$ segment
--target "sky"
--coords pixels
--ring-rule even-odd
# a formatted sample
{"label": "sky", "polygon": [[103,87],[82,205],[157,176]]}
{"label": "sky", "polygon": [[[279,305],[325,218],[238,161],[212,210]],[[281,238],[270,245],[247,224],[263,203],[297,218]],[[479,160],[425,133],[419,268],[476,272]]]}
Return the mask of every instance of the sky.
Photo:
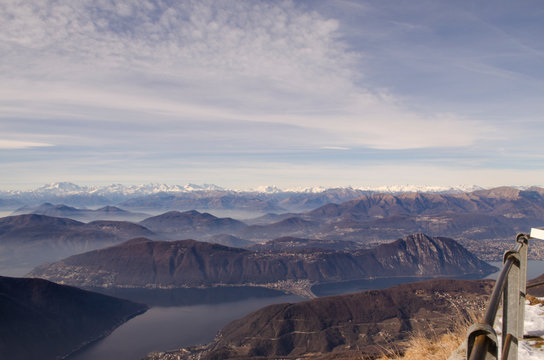
{"label": "sky", "polygon": [[544,131],[544,5],[541,1],[417,0],[352,1],[348,0],[236,1],[81,0],[77,1],[33,0],[0,0],[0,189],[27,189],[53,182],[68,181],[84,185],[163,183],[167,184],[210,183],[229,188],[248,189],[270,184],[284,188],[312,186],[384,186],[404,184],[441,186],[472,185],[544,185],[544,151],[541,144]]}

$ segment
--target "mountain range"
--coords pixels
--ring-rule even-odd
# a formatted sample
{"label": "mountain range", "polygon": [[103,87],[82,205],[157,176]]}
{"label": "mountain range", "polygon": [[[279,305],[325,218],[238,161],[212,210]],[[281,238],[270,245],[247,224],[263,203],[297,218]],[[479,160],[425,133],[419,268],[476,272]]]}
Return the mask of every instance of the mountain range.
{"label": "mountain range", "polygon": [[391,240],[408,233],[423,232],[436,236],[447,236],[462,240],[503,239],[513,239],[518,232],[527,232],[530,228],[544,224],[544,188],[530,188],[526,190],[520,190],[509,187],[502,187],[489,190],[481,190],[468,193],[450,193],[446,194],[426,193],[408,193],[396,194],[384,193],[363,195],[357,199],[337,204],[331,203],[310,211],[286,216],[269,215],[265,218],[278,221],[271,223],[255,220],[253,224],[237,235],[249,240],[259,240],[290,236],[324,239],[350,240],[359,242]]}
{"label": "mountain range", "polygon": [[[34,270],[29,274],[62,283],[91,288],[127,289],[220,288],[249,285],[307,294],[312,285],[381,277],[409,276],[418,277],[483,275],[496,270],[480,260],[452,239],[481,244],[481,252],[489,252],[485,242],[514,238],[516,233],[544,225],[544,188],[504,188],[416,192],[376,191],[348,188],[294,192],[271,188],[260,191],[234,191],[210,185],[203,186],[81,187],[67,182],[27,192],[0,192],[0,207],[18,210],[16,215],[0,218],[0,271],[16,266]],[[309,351],[325,358],[352,356],[354,349],[363,348],[371,355],[383,347],[385,337],[403,341],[411,330],[427,332],[423,319],[431,320],[437,332],[447,330],[447,319],[456,315],[453,305],[460,301],[476,304],[489,287],[487,282],[450,282],[445,281],[345,297],[324,298],[309,302],[272,307],[253,314],[224,328],[213,342],[199,350],[202,359],[237,358],[296,358]],[[29,301],[37,299],[44,304],[59,291],[48,284],[6,280],[0,276],[0,315],[12,322],[11,314],[19,316],[20,322],[52,334],[64,334],[60,324],[48,329],[45,319],[58,317],[59,322],[70,323],[59,313],[48,313],[43,306],[37,311]],[[252,219],[221,217],[217,211],[245,211]],[[72,341],[73,335],[62,335],[76,347],[100,335],[91,335]],[[62,300],[54,300],[69,312],[73,309]],[[115,326],[106,325],[95,333],[103,334]],[[10,346],[1,343],[4,335],[0,334],[0,354]],[[124,321],[130,311],[113,322]],[[215,215],[194,209],[209,209]],[[30,309],[26,318],[21,309]],[[66,297],[80,298],[77,293]],[[26,358],[48,358],[30,355]],[[38,336],[30,329],[29,336]]]}
{"label": "mountain range", "polygon": [[54,261],[73,254],[98,248],[117,243],[136,237],[142,236],[153,237],[154,233],[140,225],[129,222],[102,220],[85,223],[71,219],[32,214],[12,216],[0,218],[0,271],[15,267],[31,268],[44,262]]}
{"label": "mountain range", "polygon": [[[454,238],[480,255],[491,256],[486,242],[493,241],[497,244],[513,239],[517,233],[544,225],[544,189],[535,187],[524,190],[506,187],[463,193],[378,193],[362,195],[356,199],[338,203],[330,203],[309,211],[271,214],[244,221],[228,217],[218,217],[211,214],[194,210],[184,211],[171,211],[144,219],[138,223],[104,220],[85,223],[68,219],[41,215],[22,215],[0,218],[0,270],[14,265],[31,268],[43,262],[51,262],[76,253],[118,243],[136,237],[143,237],[159,240],[174,240],[191,238],[201,241],[217,242],[231,246],[245,247],[283,237],[329,241],[352,241],[365,248],[372,244],[389,242],[409,234],[417,233]],[[73,216],[91,213],[99,217],[127,215],[123,210],[111,206],[96,210],[78,209],[64,205],[45,204],[39,207],[44,211]],[[501,245],[493,250],[498,259],[504,250]]]}
{"label": "mountain range", "polygon": [[80,221],[86,222],[98,220],[131,221],[137,222],[149,217],[150,215],[143,213],[135,213],[113,206],[106,206],[96,209],[81,209],[61,204],[44,203],[38,206],[24,206],[15,210],[11,215],[33,214],[44,215],[52,217],[68,218]]}
{"label": "mountain range", "polygon": [[117,327],[130,318],[147,310],[147,306],[67,286],[57,284],[41,279],[0,277],[0,354],[2,359],[18,360],[37,359],[50,360],[62,358],[88,344],[107,335]]}
{"label": "mountain range", "polygon": [[133,239],[118,245],[73,256],[51,264],[45,264],[34,269],[28,276],[44,278],[60,283],[93,288],[125,287],[158,288],[203,287],[237,285],[251,285],[266,286],[282,281],[308,280],[312,283],[335,282],[373,277],[408,276],[440,276],[483,275],[493,272],[495,268],[481,261],[453,240],[446,238],[432,238],[422,234],[415,234],[391,243],[364,250],[337,250],[315,249],[311,251],[298,251],[294,249],[279,251],[254,251],[191,240],[171,241],[153,241],[145,238]]}
{"label": "mountain range", "polygon": [[411,192],[448,193],[463,192],[475,190],[476,186],[444,187],[422,186],[408,186],[369,188],[307,188],[282,190],[276,187],[263,187],[253,190],[239,190],[227,189],[211,184],[198,185],[190,184],[182,186],[178,185],[151,184],[127,186],[116,184],[105,186],[81,186],[66,182],[48,184],[33,190],[0,191],[0,209],[11,210],[25,206],[37,206],[45,202],[64,204],[77,207],[93,207],[109,205],[115,205],[140,211],[151,212],[174,210],[229,210],[243,211],[247,213],[276,211],[304,211],[313,209],[331,202],[338,203],[354,199],[364,195],[379,192],[392,193]]}
{"label": "mountain range", "polygon": [[466,192],[484,189],[474,185],[464,185],[447,187],[423,185],[415,186],[406,185],[371,187],[354,187],[336,188],[314,187],[307,187],[288,189],[281,189],[275,186],[263,186],[248,190],[230,189],[225,188],[212,184],[200,184],[173,185],[150,183],[151,184],[130,185],[114,184],[103,186],[82,186],[68,182],[58,182],[45,185],[32,190],[22,190],[0,191],[0,195],[32,195],[45,194],[54,195],[81,194],[85,193],[89,194],[108,195],[112,194],[133,195],[146,195],[160,193],[173,193],[207,191],[225,191],[240,192],[263,193],[318,193],[333,189],[344,189],[348,191],[352,190],[368,192],[382,192],[393,193],[416,192],[432,192],[436,193],[457,192]]}

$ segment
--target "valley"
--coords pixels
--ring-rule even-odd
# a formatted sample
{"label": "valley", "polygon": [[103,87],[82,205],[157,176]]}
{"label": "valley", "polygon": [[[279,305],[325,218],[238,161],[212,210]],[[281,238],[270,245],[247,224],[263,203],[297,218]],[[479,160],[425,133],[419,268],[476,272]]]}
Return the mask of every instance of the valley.
{"label": "valley", "polygon": [[[162,352],[151,343],[142,340],[141,357],[151,351],[159,351],[149,359],[166,359],[170,356],[193,356],[213,359],[271,357],[297,358],[306,353],[319,358],[347,356],[355,349],[363,348],[368,356],[375,356],[385,333],[400,344],[412,330],[424,331],[418,324],[422,316],[437,324],[445,324],[452,315],[447,308],[453,299],[464,299],[474,307],[486,298],[487,282],[458,282],[443,279],[483,278],[497,269],[481,260],[494,261],[501,257],[502,249],[511,247],[515,232],[543,221],[540,210],[544,209],[543,190],[539,188],[526,189],[499,188],[465,193],[357,193],[357,198],[338,203],[329,203],[304,211],[295,210],[316,202],[315,194],[283,195],[282,205],[290,204],[290,211],[264,214],[259,211],[286,209],[281,206],[267,208],[257,201],[247,203],[247,198],[231,192],[229,200],[211,201],[218,190],[201,191],[198,196],[206,198],[207,206],[219,211],[231,210],[252,209],[258,216],[251,218],[220,217],[204,211],[184,210],[179,199],[164,202],[164,213],[109,204],[92,210],[61,204],[23,205],[17,212],[28,212],[0,218],[0,273],[11,270],[17,275],[43,279],[141,303],[156,309],[144,321],[163,321],[167,329],[168,320],[160,318],[161,308],[170,307],[173,320],[198,304],[229,309],[229,304],[259,299],[272,305],[289,295],[298,301],[308,299],[326,307],[342,307],[343,300],[333,296],[350,292],[363,297],[367,288],[374,297],[387,293],[393,307],[405,315],[387,315],[373,324],[357,321],[357,329],[338,317],[340,334],[324,327],[319,334],[296,328],[262,338],[258,343],[246,343],[220,335],[213,340],[213,334],[223,326],[228,326],[218,334],[245,333],[226,323],[237,318],[220,315],[212,333],[203,327],[195,336],[209,345],[193,348],[194,343],[172,340],[171,344],[187,348],[181,352]],[[417,293],[432,302],[423,302],[421,307],[401,310],[400,299],[410,299],[409,290],[384,290],[376,293],[377,289],[415,289],[406,284],[433,278],[429,283],[419,283]],[[96,349],[74,353],[74,360],[92,359],[97,356],[114,359],[115,350],[107,341],[96,342]],[[302,305],[293,308],[281,316],[298,318],[309,310]],[[118,331],[145,331],[145,326],[131,320]],[[258,319],[272,317],[259,312],[255,317],[241,320],[240,324],[256,323],[251,328],[258,328]],[[542,253],[537,243],[531,247],[530,258],[538,259]],[[348,332],[367,333],[367,340],[352,340]],[[281,344],[266,344],[267,338],[282,338]],[[330,297],[335,305],[319,302]],[[443,290],[433,292],[425,286]],[[349,197],[355,193],[347,191],[344,195]],[[449,299],[448,306],[439,299]],[[261,200],[273,194],[258,196]],[[321,194],[321,200],[331,195]],[[241,337],[256,337],[247,333]],[[155,200],[164,195],[153,195]]]}
{"label": "valley", "polygon": [[[544,173],[542,158],[544,71],[544,5],[542,1],[203,0],[5,0],[0,2],[0,360],[448,360],[462,335],[444,347],[441,339],[464,333],[468,320],[483,311],[499,267],[512,269],[512,276],[500,275],[497,289],[504,289],[505,327],[497,337],[523,360],[544,360],[544,304],[528,307],[525,313],[543,321],[527,321],[527,340],[520,334],[522,321],[510,313],[523,313],[524,275],[544,276]],[[478,343],[494,342],[491,319],[478,333]],[[418,355],[406,356],[418,340],[427,341]]]}
{"label": "valley", "polygon": [[[17,265],[28,270],[44,262],[52,262],[73,254],[115,244],[137,237],[144,237],[156,240],[172,240],[191,239],[218,243],[229,246],[247,248],[263,246],[265,242],[284,237],[321,241],[318,246],[323,247],[326,241],[334,243],[351,242],[351,247],[368,248],[399,239],[409,234],[424,233],[430,236],[443,236],[453,238],[478,256],[486,260],[498,260],[517,233],[544,224],[544,189],[535,187],[522,190],[509,187],[495,189],[447,193],[375,193],[345,189],[315,193],[295,193],[252,194],[257,198],[272,198],[292,210],[307,204],[321,205],[314,209],[301,212],[272,213],[250,219],[236,219],[228,217],[218,217],[206,212],[184,209],[185,205],[168,202],[152,208],[155,213],[159,208],[170,210],[153,216],[138,212],[136,208],[123,208],[107,205],[96,210],[80,209],[62,204],[25,205],[16,209],[16,213],[27,210],[32,214],[11,215],[0,219],[0,270]],[[207,206],[212,212],[227,209],[238,210],[234,203],[221,200],[224,193],[217,190],[175,193],[167,196],[188,197],[203,197],[211,199]],[[40,198],[36,193],[31,200],[56,198],[66,203],[73,202],[77,194],[77,203],[94,204],[95,195],[80,193],[62,192]],[[533,259],[543,259],[544,244],[535,243],[529,256]],[[248,199],[249,193],[228,192],[231,198]],[[321,200],[347,201],[322,205],[314,200],[318,195]],[[12,195],[4,201],[22,201],[26,198]],[[82,223],[82,215],[90,213],[94,214]],[[128,215],[132,221],[113,220]],[[258,206],[248,209],[259,215]]]}

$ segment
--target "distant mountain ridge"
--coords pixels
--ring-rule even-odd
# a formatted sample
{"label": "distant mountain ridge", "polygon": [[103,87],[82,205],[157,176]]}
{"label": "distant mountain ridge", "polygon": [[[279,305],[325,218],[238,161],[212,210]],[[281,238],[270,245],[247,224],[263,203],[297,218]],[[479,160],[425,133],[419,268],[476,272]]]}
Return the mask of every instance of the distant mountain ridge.
{"label": "distant mountain ridge", "polygon": [[[12,244],[33,243],[40,242],[46,239],[54,239],[57,243],[62,241],[75,245],[87,243],[90,241],[114,241],[125,238],[125,239],[137,236],[152,236],[155,234],[143,226],[129,222],[103,220],[86,223],[66,218],[53,217],[44,215],[32,214],[25,214],[23,215],[11,216],[0,218],[0,245]],[[54,247],[54,242],[49,244]]]}
{"label": "distant mountain ridge", "polygon": [[[248,221],[252,226],[235,219],[192,210],[182,212],[175,210],[147,218],[137,224],[128,223],[106,226],[104,222],[90,223],[85,227],[64,222],[64,229],[45,224],[19,224],[17,231],[2,226],[7,218],[0,219],[0,269],[6,261],[27,263],[30,258],[24,251],[34,251],[38,257],[48,254],[64,245],[78,244],[71,251],[56,255],[52,258],[41,257],[41,261],[50,261],[82,251],[109,245],[140,236],[155,239],[174,240],[188,238],[213,242],[215,236],[223,235],[217,241],[228,245],[247,246],[283,237],[289,237],[333,241],[351,241],[363,244],[388,242],[412,233],[425,233],[431,236],[446,236],[463,242],[476,251],[482,251],[477,241],[483,241],[512,239],[518,232],[527,232],[530,228],[544,226],[544,189],[534,187],[524,190],[507,187],[500,188],[455,194],[417,193],[403,193],[399,194],[381,193],[361,195],[357,199],[336,203],[331,202],[310,211],[294,213],[270,214]],[[230,194],[228,199],[221,197],[206,198],[206,202],[216,207],[257,206],[268,203],[263,196],[254,195],[240,198]],[[1,247],[10,242],[15,247],[17,238],[18,246],[47,240],[40,249],[20,251],[12,248],[5,252]],[[284,197],[282,201],[294,201],[300,194]],[[116,208],[108,207],[103,213]],[[60,206],[63,211],[70,207]],[[329,193],[318,196],[333,196]]]}
{"label": "distant mountain ridge", "polygon": [[73,254],[115,244],[136,237],[144,236],[153,238],[157,235],[142,225],[121,221],[99,220],[87,223],[65,218],[61,218],[35,214],[25,214],[0,218],[0,271],[15,267],[27,267],[32,268],[41,263],[54,261]]}
{"label": "distant mountain ridge", "polygon": [[340,203],[330,203],[307,212],[291,214],[287,218],[280,216],[268,216],[279,221],[272,223],[255,220],[255,224],[245,229],[237,235],[250,240],[262,240],[286,236],[348,240],[361,242],[391,239],[410,233],[423,232],[435,236],[447,236],[462,240],[499,239],[513,238],[518,232],[526,232],[532,227],[542,226],[544,222],[544,189],[533,187],[526,190],[521,190],[510,187],[501,187],[488,190],[481,190],[468,193],[450,193],[446,194],[424,193],[406,193],[396,194],[384,193],[368,194],[355,199]]}
{"label": "distant mountain ridge", "polygon": [[33,214],[44,215],[54,217],[68,218],[81,221],[105,220],[128,221],[139,221],[151,216],[143,213],[136,213],[127,211],[118,207],[108,205],[95,210],[87,209],[81,209],[61,204],[44,203],[38,206],[26,206],[16,209],[11,215]]}
{"label": "distant mountain ridge", "polygon": [[73,256],[57,262],[37,267],[29,275],[71,285],[87,287],[188,287],[227,285],[262,285],[283,281],[309,280],[314,283],[333,282],[381,276],[451,276],[485,274],[492,272],[495,268],[481,261],[453,240],[445,238],[432,238],[422,234],[415,234],[388,244],[381,245],[373,249],[337,251],[324,249],[310,252],[285,249],[278,252],[258,252],[191,240],[169,241],[152,241],[144,238],[134,239],[118,245]]}
{"label": "distant mountain ridge", "polygon": [[[188,185],[184,186],[152,184],[135,186],[112,185],[99,187],[81,186],[70,183],[55,183],[35,190],[27,191],[0,191],[0,208],[14,210],[18,208],[36,207],[43,203],[62,204],[71,207],[94,208],[114,205],[133,212],[162,213],[169,211],[185,211],[194,210],[212,212],[219,216],[231,216],[240,219],[254,218],[269,213],[279,214],[290,212],[299,217],[301,212],[307,212],[329,205],[329,215],[336,204],[345,208],[349,201],[369,201],[367,219],[386,218],[390,216],[439,215],[475,213],[493,217],[504,216],[499,220],[509,226],[518,223],[532,205],[536,205],[532,213],[533,217],[542,218],[540,211],[544,189],[537,187],[503,187],[487,189],[471,186],[446,188],[432,187],[411,187],[407,186],[374,188],[315,188],[284,191],[274,187],[261,189],[257,191],[231,190],[212,185]],[[311,234],[274,234],[273,238],[285,235],[315,237]],[[433,230],[424,228],[408,230],[403,229],[403,233],[422,231],[429,232]],[[362,214],[353,208],[355,217],[350,220],[360,220]],[[496,206],[495,212],[485,210],[486,206]],[[253,222],[252,225],[267,225],[271,222]],[[316,217],[318,213],[313,213],[304,217]],[[458,234],[444,234],[455,238]],[[428,205],[427,212],[420,209]],[[519,206],[522,211],[517,211],[513,208]],[[514,194],[509,199],[507,193]],[[531,193],[533,197],[525,197]]]}
{"label": "distant mountain ridge", "polygon": [[208,213],[201,213],[195,210],[182,212],[176,211],[172,211],[148,218],[140,222],[140,224],[160,235],[166,236],[170,239],[185,237],[203,236],[208,237],[212,235],[223,234],[235,234],[247,226],[243,222],[230,218],[219,218]]}
{"label": "distant mountain ridge", "polygon": [[431,215],[447,213],[475,213],[497,215],[501,215],[511,218],[515,218],[523,215],[533,217],[541,216],[541,211],[544,206],[544,188],[530,188],[526,190],[521,190],[510,187],[501,187],[488,190],[482,190],[466,193],[448,193],[444,194],[426,193],[409,193],[393,194],[383,193],[366,195],[358,199],[351,200],[340,204],[329,204],[308,213],[311,218],[322,215],[331,216],[339,216],[347,214],[354,218],[381,218],[393,215]]}
{"label": "distant mountain ridge", "polygon": [[[248,194],[242,195],[210,192],[193,192],[185,198],[167,194],[139,198],[144,204],[151,199],[158,200],[161,207],[163,196],[182,207],[195,201],[202,205],[225,209],[241,208],[250,209],[255,218],[246,222],[229,217],[216,216],[206,212],[192,210],[184,211],[174,210],[146,218],[137,224],[129,223],[105,226],[104,222],[88,224],[84,227],[61,220],[52,220],[57,225],[37,223],[33,225],[29,223],[13,224],[17,229],[3,226],[7,218],[0,218],[0,271],[6,262],[36,266],[34,258],[43,262],[54,261],[71,254],[121,242],[136,237],[169,240],[192,238],[204,241],[214,241],[244,247],[283,237],[288,237],[332,241],[351,241],[367,246],[373,243],[382,243],[403,237],[407,234],[419,233],[454,238],[480,254],[487,250],[484,242],[512,240],[517,233],[544,225],[544,188],[533,187],[523,190],[507,187],[464,193],[382,193],[358,194],[357,198],[346,201],[329,201],[331,197],[340,200],[337,196],[349,197],[357,195],[353,190],[338,189],[316,194],[284,194],[272,199],[262,194]],[[308,211],[261,215],[260,211],[269,205],[273,207],[315,204],[314,199],[318,203],[324,201],[328,203]],[[100,209],[100,214],[116,214],[120,212],[111,206]],[[64,204],[54,211],[70,212],[74,209]],[[13,248],[41,243],[39,248],[18,249]],[[499,258],[504,250],[497,247],[491,256]],[[64,247],[67,252],[55,254]],[[9,241],[11,248],[6,250],[5,246]]]}
{"label": "distant mountain ridge", "polygon": [[333,189],[357,190],[369,192],[384,192],[391,193],[414,192],[432,192],[436,193],[457,192],[466,192],[478,190],[483,190],[484,188],[474,185],[444,186],[420,185],[406,185],[363,187],[305,187],[282,189],[275,186],[261,186],[254,189],[232,189],[226,188],[212,184],[201,184],[171,185],[154,183],[135,185],[130,185],[114,184],[102,186],[82,186],[68,182],[58,182],[44,185],[33,190],[18,190],[4,191],[0,190],[0,195],[11,194],[43,194],[47,193],[52,194],[79,194],[84,193],[105,195],[106,194],[119,194],[146,195],[160,193],[192,192],[197,191],[224,191],[241,192],[264,193],[318,193]]}
{"label": "distant mountain ridge", "polygon": [[47,184],[34,190],[20,190],[0,191],[0,207],[5,208],[28,205],[35,206],[45,202],[66,204],[70,206],[84,207],[110,205],[118,205],[140,210],[180,210],[235,209],[247,211],[258,210],[262,212],[273,211],[298,211],[309,210],[331,202],[343,202],[367,194],[382,192],[390,193],[411,192],[453,193],[471,191],[482,188],[475,186],[441,187],[431,186],[350,187],[340,187],[334,188],[316,187],[289,189],[283,190],[274,186],[266,186],[248,190],[223,188],[212,184],[195,185],[197,184],[177,185],[155,184],[129,185],[114,184],[105,186],[82,186],[67,182]]}

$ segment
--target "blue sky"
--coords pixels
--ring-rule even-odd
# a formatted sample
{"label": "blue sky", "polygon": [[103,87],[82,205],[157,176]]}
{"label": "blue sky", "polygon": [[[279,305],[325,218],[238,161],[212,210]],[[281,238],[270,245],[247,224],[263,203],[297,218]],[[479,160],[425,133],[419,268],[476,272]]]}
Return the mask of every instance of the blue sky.
{"label": "blue sky", "polygon": [[0,189],[29,188],[56,181],[71,181],[79,184],[208,183],[239,189],[268,185],[284,187],[325,186],[374,186],[404,184],[445,186],[462,184],[491,185],[544,185],[544,151],[542,147],[544,100],[544,4],[540,1],[312,1],[167,1],[142,0],[122,1],[0,1]]}

